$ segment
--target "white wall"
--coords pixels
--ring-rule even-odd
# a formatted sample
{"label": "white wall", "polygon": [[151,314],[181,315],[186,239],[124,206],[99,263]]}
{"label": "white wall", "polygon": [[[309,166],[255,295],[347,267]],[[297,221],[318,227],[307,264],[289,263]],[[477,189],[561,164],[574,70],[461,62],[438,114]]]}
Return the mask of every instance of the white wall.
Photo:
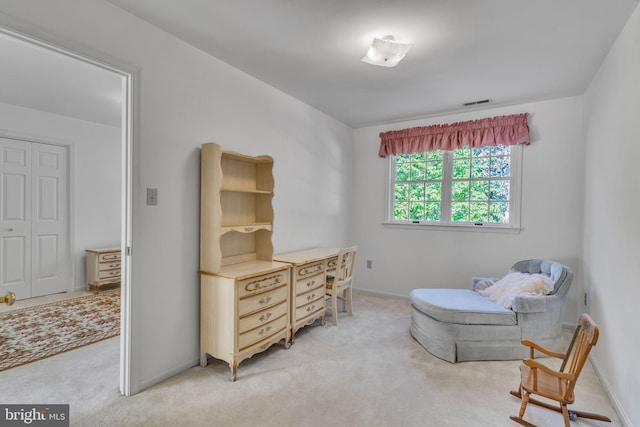
{"label": "white wall", "polygon": [[[575,277],[570,293],[564,320],[574,324],[582,304],[577,296],[582,295],[581,266],[583,183],[582,97],[568,98],[445,116],[435,118],[362,128],[355,131],[354,164],[354,198],[353,235],[355,243],[359,245],[359,260],[356,273],[356,287],[406,297],[412,289],[420,287],[435,288],[439,287],[470,288],[472,276],[501,277],[518,260],[532,258],[549,258],[566,264],[574,270]],[[532,144],[523,148],[522,205],[521,225],[524,229],[518,234],[492,233],[476,231],[446,231],[418,229],[412,230],[384,227],[387,198],[388,160],[377,157],[380,132],[390,130],[527,112]],[[373,260],[373,269],[365,269],[365,260]]]}
{"label": "white wall", "polygon": [[69,146],[70,150],[72,209],[70,217],[71,223],[72,269],[70,277],[72,281],[70,290],[86,289],[85,278],[85,249],[100,247],[116,247],[120,245],[121,211],[121,181],[122,167],[121,128],[80,120],[22,107],[0,103],[0,135],[9,136]]}
{"label": "white wall", "polygon": [[[253,79],[100,0],[2,0],[0,22],[118,65],[126,64],[139,72],[139,97],[134,171],[133,344],[132,388],[134,392],[198,361],[198,146],[212,140],[227,149],[274,156],[276,181],[274,244],[277,252],[311,246],[356,243],[360,248],[356,287],[405,296],[416,286],[468,287],[470,275],[501,275],[516,259],[547,256],[572,266],[576,274],[565,319],[573,323],[582,307],[582,232],[585,240],[584,269],[593,314],[604,330],[596,354],[605,379],[637,425],[640,418],[634,399],[638,394],[639,376],[632,359],[639,345],[632,328],[638,291],[637,281],[638,225],[633,215],[639,199],[631,171],[638,154],[631,123],[639,116],[637,84],[639,15],[637,11],[588,92],[584,128],[581,97],[557,100],[355,130],[355,145],[351,148],[352,131],[338,122]],[[411,231],[383,228],[387,162],[377,157],[379,131],[521,112],[531,113],[532,145],[524,149],[522,233],[517,235],[437,231]],[[145,187],[159,188],[159,207],[144,206]],[[596,163],[605,162],[605,179],[596,182],[590,175]],[[587,131],[589,175],[584,173],[583,131]],[[374,260],[372,271],[363,268],[366,259]],[[346,222],[350,217],[353,232],[350,239]],[[634,197],[624,197],[616,189],[623,189]],[[587,212],[583,229],[582,219],[583,202]],[[353,192],[353,215],[348,207]]]}
{"label": "white wall", "polygon": [[[275,218],[274,245],[277,252],[321,245],[347,244],[351,182],[352,130],[339,122],[248,76],[102,0],[4,0],[0,9],[0,23],[46,39],[117,65],[124,64],[137,70],[139,98],[134,159],[132,290],[132,350],[131,389],[135,392],[197,363],[199,350],[199,145],[213,140],[227,149],[252,154],[270,154],[275,160]],[[146,187],[158,188],[158,206],[145,206]]]}
{"label": "white wall", "polygon": [[640,223],[637,218],[640,207],[640,190],[637,173],[640,148],[638,133],[638,120],[640,116],[640,87],[637,80],[640,75],[640,8],[637,8],[608,55],[585,95],[585,116],[586,152],[584,244],[584,276],[590,299],[589,311],[601,330],[593,359],[627,425],[640,425],[640,406],[637,401],[640,394],[640,366],[637,362],[637,356],[640,352],[640,338],[636,316],[640,299]]}

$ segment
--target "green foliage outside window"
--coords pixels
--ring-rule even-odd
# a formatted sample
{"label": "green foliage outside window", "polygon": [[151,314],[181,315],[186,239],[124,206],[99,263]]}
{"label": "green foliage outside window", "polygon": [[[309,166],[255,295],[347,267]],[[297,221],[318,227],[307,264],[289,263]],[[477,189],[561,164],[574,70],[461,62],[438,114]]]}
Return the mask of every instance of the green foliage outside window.
{"label": "green foliage outside window", "polygon": [[396,181],[394,188],[394,219],[399,220],[424,221],[439,221],[441,216],[442,183],[443,171],[443,152],[429,152],[427,153],[414,153],[410,155],[399,155],[395,157],[396,165],[395,173]]}
{"label": "green foliage outside window", "polygon": [[[509,222],[511,165],[511,146],[497,146],[496,147],[464,148],[452,151],[448,157],[441,151],[399,155],[395,157],[394,220],[442,222],[443,203],[450,203],[451,223],[484,223],[505,224]],[[445,185],[446,168],[450,168],[450,180],[446,179],[450,186],[450,201],[443,201],[443,185]]]}

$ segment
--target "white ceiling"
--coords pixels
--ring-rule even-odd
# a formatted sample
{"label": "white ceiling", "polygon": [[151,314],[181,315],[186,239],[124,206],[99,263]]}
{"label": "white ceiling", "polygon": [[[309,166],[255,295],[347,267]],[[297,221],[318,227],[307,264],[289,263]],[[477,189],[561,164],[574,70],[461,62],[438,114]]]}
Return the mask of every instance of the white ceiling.
{"label": "white ceiling", "polygon": [[0,32],[0,102],[112,126],[121,126],[122,114],[122,76],[100,67]]}
{"label": "white ceiling", "polygon": [[[494,106],[582,94],[617,36],[637,5],[637,0],[257,0],[153,0],[108,0],[118,6],[249,74],[354,127],[458,111],[465,102],[491,98]],[[374,36],[382,37],[388,34],[394,35],[396,40],[413,43],[413,48],[397,68],[376,67],[360,62]]]}
{"label": "white ceiling", "polygon": [[[359,0],[156,0],[108,0],[113,4],[132,13],[245,72],[354,127],[431,116],[463,110],[462,103],[490,98],[492,107],[582,94],[617,36],[637,5],[639,0]],[[0,101],[109,124],[120,124],[120,80],[113,81],[114,74],[69,58],[15,44],[0,35],[0,58],[10,58],[0,66]],[[415,44],[404,60],[397,68],[376,67],[360,62],[372,39],[393,34],[398,41]]]}

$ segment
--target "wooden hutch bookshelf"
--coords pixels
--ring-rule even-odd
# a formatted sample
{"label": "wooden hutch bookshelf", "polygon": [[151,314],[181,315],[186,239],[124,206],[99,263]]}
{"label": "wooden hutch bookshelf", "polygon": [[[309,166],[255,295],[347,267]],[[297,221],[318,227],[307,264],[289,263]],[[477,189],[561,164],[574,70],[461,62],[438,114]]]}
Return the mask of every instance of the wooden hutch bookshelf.
{"label": "wooden hutch bookshelf", "polygon": [[201,288],[201,366],[207,366],[207,354],[229,363],[232,382],[237,378],[237,367],[240,362],[284,339],[286,349],[290,344],[290,264],[273,261],[272,233],[274,216],[272,202],[274,186],[272,157],[266,156],[251,156],[222,150],[217,143],[202,144],[201,157],[201,239],[200,262]]}

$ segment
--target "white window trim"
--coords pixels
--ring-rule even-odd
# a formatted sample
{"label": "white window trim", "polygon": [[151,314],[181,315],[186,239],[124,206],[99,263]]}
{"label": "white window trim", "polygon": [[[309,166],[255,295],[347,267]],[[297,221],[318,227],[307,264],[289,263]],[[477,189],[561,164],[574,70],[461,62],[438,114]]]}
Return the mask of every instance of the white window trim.
{"label": "white window trim", "polygon": [[[387,156],[387,175],[386,208],[385,221],[381,224],[387,228],[423,230],[488,232],[499,233],[517,234],[522,230],[521,223],[521,217],[523,149],[521,145],[512,145],[511,150],[511,170],[512,174],[511,185],[511,199],[509,216],[514,220],[509,224],[469,223],[438,223],[431,221],[393,220],[394,204],[394,187],[395,181],[393,156]],[[442,215],[450,215],[450,206],[446,207],[443,206]],[[443,188],[443,191],[451,192],[449,188]],[[443,171],[448,175],[448,171]]]}

